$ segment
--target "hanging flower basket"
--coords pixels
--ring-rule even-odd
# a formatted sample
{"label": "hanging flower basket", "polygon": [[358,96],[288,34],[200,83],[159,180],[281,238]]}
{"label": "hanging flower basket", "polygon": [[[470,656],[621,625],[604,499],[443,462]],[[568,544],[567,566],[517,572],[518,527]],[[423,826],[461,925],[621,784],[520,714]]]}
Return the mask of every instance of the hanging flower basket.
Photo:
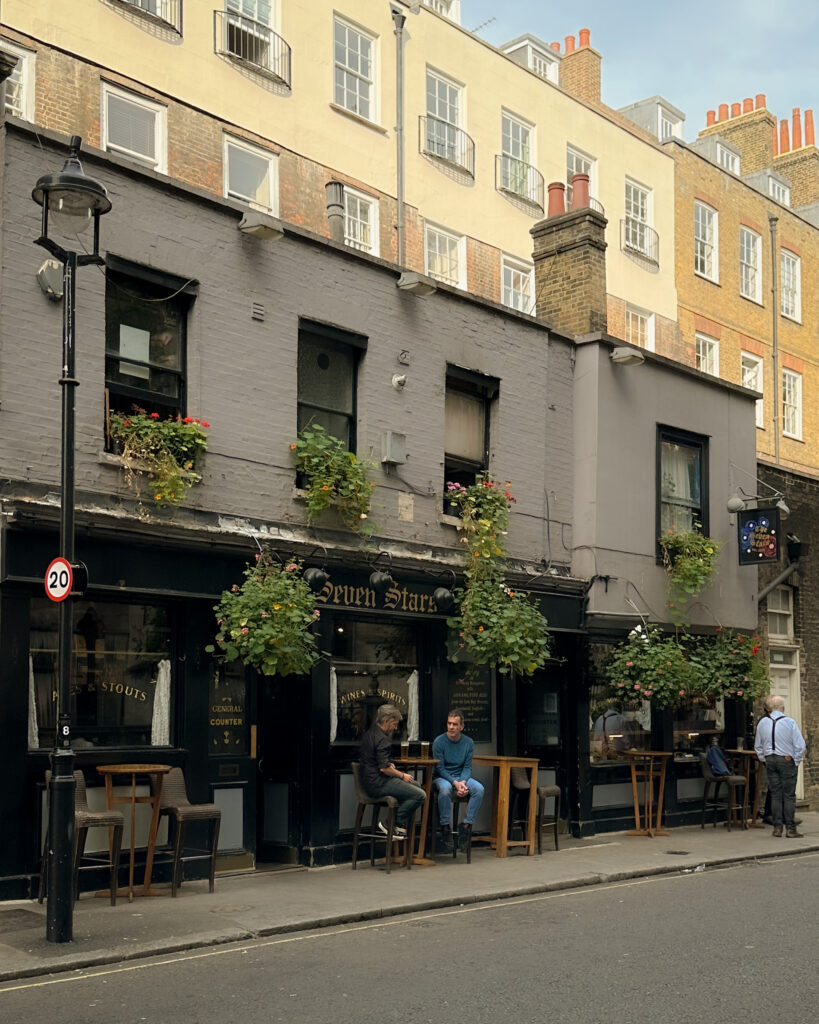
{"label": "hanging flower basket", "polygon": [[759,700],[769,692],[771,684],[759,636],[719,628],[713,638],[701,638],[691,656],[701,667],[704,679],[704,692],[717,697],[742,700]]}
{"label": "hanging flower basket", "polygon": [[315,597],[303,577],[301,563],[296,561],[283,565],[264,552],[246,569],[244,582],[224,592],[220,602],[214,609],[219,629],[215,645],[208,645],[205,649],[229,662],[238,659],[267,675],[298,675],[308,673],[319,657],[312,625],[320,616],[315,604]]}
{"label": "hanging flower basket", "polygon": [[495,665],[501,674],[513,672],[528,677],[544,665],[550,653],[550,637],[547,622],[529,595],[512,589],[505,582],[505,537],[508,526],[509,509],[513,500],[509,485],[501,486],[482,474],[471,487],[447,483],[447,501],[461,519],[462,541],[469,546],[465,573],[465,586],[456,591],[455,598],[461,614],[448,621],[458,638],[457,651],[468,655],[475,665]]}
{"label": "hanging flower basket", "polygon": [[664,567],[668,578],[668,598],[673,620],[679,623],[685,620],[685,605],[709,585],[715,573],[720,544],[695,529],[680,531],[671,528],[658,539],[662,550]]}

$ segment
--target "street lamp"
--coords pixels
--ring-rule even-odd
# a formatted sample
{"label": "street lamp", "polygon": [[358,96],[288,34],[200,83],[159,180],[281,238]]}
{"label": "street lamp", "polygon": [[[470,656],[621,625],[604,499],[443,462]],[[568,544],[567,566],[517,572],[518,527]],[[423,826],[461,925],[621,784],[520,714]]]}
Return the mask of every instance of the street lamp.
{"label": "street lamp", "polygon": [[[75,560],[74,545],[74,390],[80,383],[74,378],[75,356],[75,279],[77,267],[105,262],[99,254],[99,217],[112,209],[105,186],[84,174],[79,158],[82,138],[71,136],[69,154],[61,173],[41,176],[32,192],[32,198],[42,209],[41,236],[35,241],[63,264],[63,315],[61,395],[62,419],[60,553],[72,566]],[[58,689],[57,726],[51,760],[52,771],[49,796],[47,939],[52,942],[68,942],[73,938],[74,758],[71,742],[71,707],[72,607],[69,598],[60,602],[58,646]],[[55,233],[73,238],[93,226],[93,253],[79,253],[65,248],[49,236],[49,219]]]}

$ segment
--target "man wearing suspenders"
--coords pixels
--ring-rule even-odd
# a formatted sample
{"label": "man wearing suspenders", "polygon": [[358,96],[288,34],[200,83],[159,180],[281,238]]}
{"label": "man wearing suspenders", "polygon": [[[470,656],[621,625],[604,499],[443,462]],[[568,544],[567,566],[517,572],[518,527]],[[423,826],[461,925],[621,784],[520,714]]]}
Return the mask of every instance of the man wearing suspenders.
{"label": "man wearing suspenders", "polygon": [[796,785],[799,765],[805,753],[805,741],[795,721],[784,714],[785,702],[781,696],[774,696],[769,699],[770,713],[759,720],[755,740],[755,750],[758,757],[766,766],[769,790],[771,795],[771,813],[773,824],[773,836],[779,837],[783,836],[783,821],[787,838],[800,838],[803,834],[797,831],[795,819]]}

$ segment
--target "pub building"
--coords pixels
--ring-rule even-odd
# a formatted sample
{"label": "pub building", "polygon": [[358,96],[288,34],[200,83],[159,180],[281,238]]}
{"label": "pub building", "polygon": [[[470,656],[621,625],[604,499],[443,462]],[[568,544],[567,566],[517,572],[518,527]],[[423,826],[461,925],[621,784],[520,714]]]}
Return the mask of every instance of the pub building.
{"label": "pub building", "polygon": [[[631,806],[627,765],[597,759],[590,747],[602,652],[645,618],[663,623],[664,575],[656,544],[660,517],[685,507],[724,548],[717,583],[694,610],[693,629],[712,630],[714,622],[750,629],[756,620],[756,569],[736,565],[736,541],[723,493],[734,473],[754,475],[754,393],[650,353],[635,367],[614,359],[619,341],[593,328],[568,332],[438,282],[434,294],[416,295],[397,287],[403,268],[279,221],[272,241],[239,231],[247,207],[155,174],[115,154],[83,147],[83,169],[105,185],[115,205],[100,227],[106,266],[77,274],[76,557],[88,567],[88,589],[72,598],[72,744],[94,807],[105,801],[97,766],[138,762],[182,767],[191,801],[216,801],[222,809],[218,871],[272,862],[320,865],[348,860],[355,803],[349,763],[378,703],[392,700],[405,712],[400,739],[431,740],[444,729],[448,707],[462,706],[478,753],[537,756],[543,782],[559,782],[566,828],[578,835],[629,827]],[[58,377],[62,307],[37,286],[39,209],[30,199],[33,182],[65,160],[66,139],[9,118],[3,126],[5,162],[0,199],[5,224],[0,313],[5,342],[0,387],[0,705],[2,709],[0,899],[18,898],[38,891],[45,814],[44,781],[56,729],[57,610],[42,588],[45,569],[58,552],[60,417]],[[551,657],[532,679],[464,671],[434,591],[462,582],[463,548],[444,501],[446,483],[483,470],[511,484],[517,502],[510,511],[508,583],[537,599],[553,634]],[[315,627],[322,656],[308,677],[269,678],[206,653],[217,631],[213,608],[261,548],[325,571]],[[135,403],[161,415],[199,415],[211,423],[201,477],[181,506],[160,507],[132,481],[107,441],[106,415]],[[345,529],[331,511],[310,526],[288,449],[312,415],[372,462],[374,536],[366,540]],[[692,819],[699,805],[690,760],[670,765],[665,814],[672,824]],[[636,712],[640,745],[673,749],[672,716],[644,707]],[[543,298],[570,288],[554,265],[537,288]],[[587,304],[605,308],[605,272],[592,276],[601,293]],[[153,879],[168,881],[169,859],[158,856]],[[137,847],[146,841],[145,807],[138,807]],[[604,217],[582,210],[582,221],[602,233]],[[376,567],[394,581],[376,589],[370,579]],[[486,800],[475,833],[487,830],[491,801]],[[100,887],[104,879],[88,871],[82,889]],[[163,341],[163,361],[152,358],[154,335]],[[107,837],[91,835],[87,849],[102,849]],[[8,360],[10,331],[19,357]]]}

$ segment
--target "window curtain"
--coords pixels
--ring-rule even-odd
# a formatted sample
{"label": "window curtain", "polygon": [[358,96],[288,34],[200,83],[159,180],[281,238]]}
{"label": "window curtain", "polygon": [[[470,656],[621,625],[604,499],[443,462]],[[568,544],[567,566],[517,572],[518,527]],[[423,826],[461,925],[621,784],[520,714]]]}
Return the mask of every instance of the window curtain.
{"label": "window curtain", "polygon": [[171,667],[169,659],[164,659],[158,663],[153,706],[151,742],[152,746],[170,746],[170,707],[171,685]]}
{"label": "window curtain", "polygon": [[694,516],[700,505],[699,454],[697,450],[666,443],[663,447],[662,456],[662,477],[661,492],[663,505],[662,512],[662,529],[667,530],[673,527],[679,530],[691,529],[694,522]]}
{"label": "window curtain", "polygon": [[338,722],[338,686],[337,675],[335,667],[331,665],[330,672],[330,744],[336,741]]}
{"label": "window curtain", "polygon": [[33,658],[29,655],[28,705],[28,749],[38,749],[40,745],[39,740],[39,734],[37,708],[33,663]]}
{"label": "window curtain", "polygon": [[417,741],[419,733],[419,678],[417,670],[413,670],[407,680],[408,692],[407,735],[408,741]]}

